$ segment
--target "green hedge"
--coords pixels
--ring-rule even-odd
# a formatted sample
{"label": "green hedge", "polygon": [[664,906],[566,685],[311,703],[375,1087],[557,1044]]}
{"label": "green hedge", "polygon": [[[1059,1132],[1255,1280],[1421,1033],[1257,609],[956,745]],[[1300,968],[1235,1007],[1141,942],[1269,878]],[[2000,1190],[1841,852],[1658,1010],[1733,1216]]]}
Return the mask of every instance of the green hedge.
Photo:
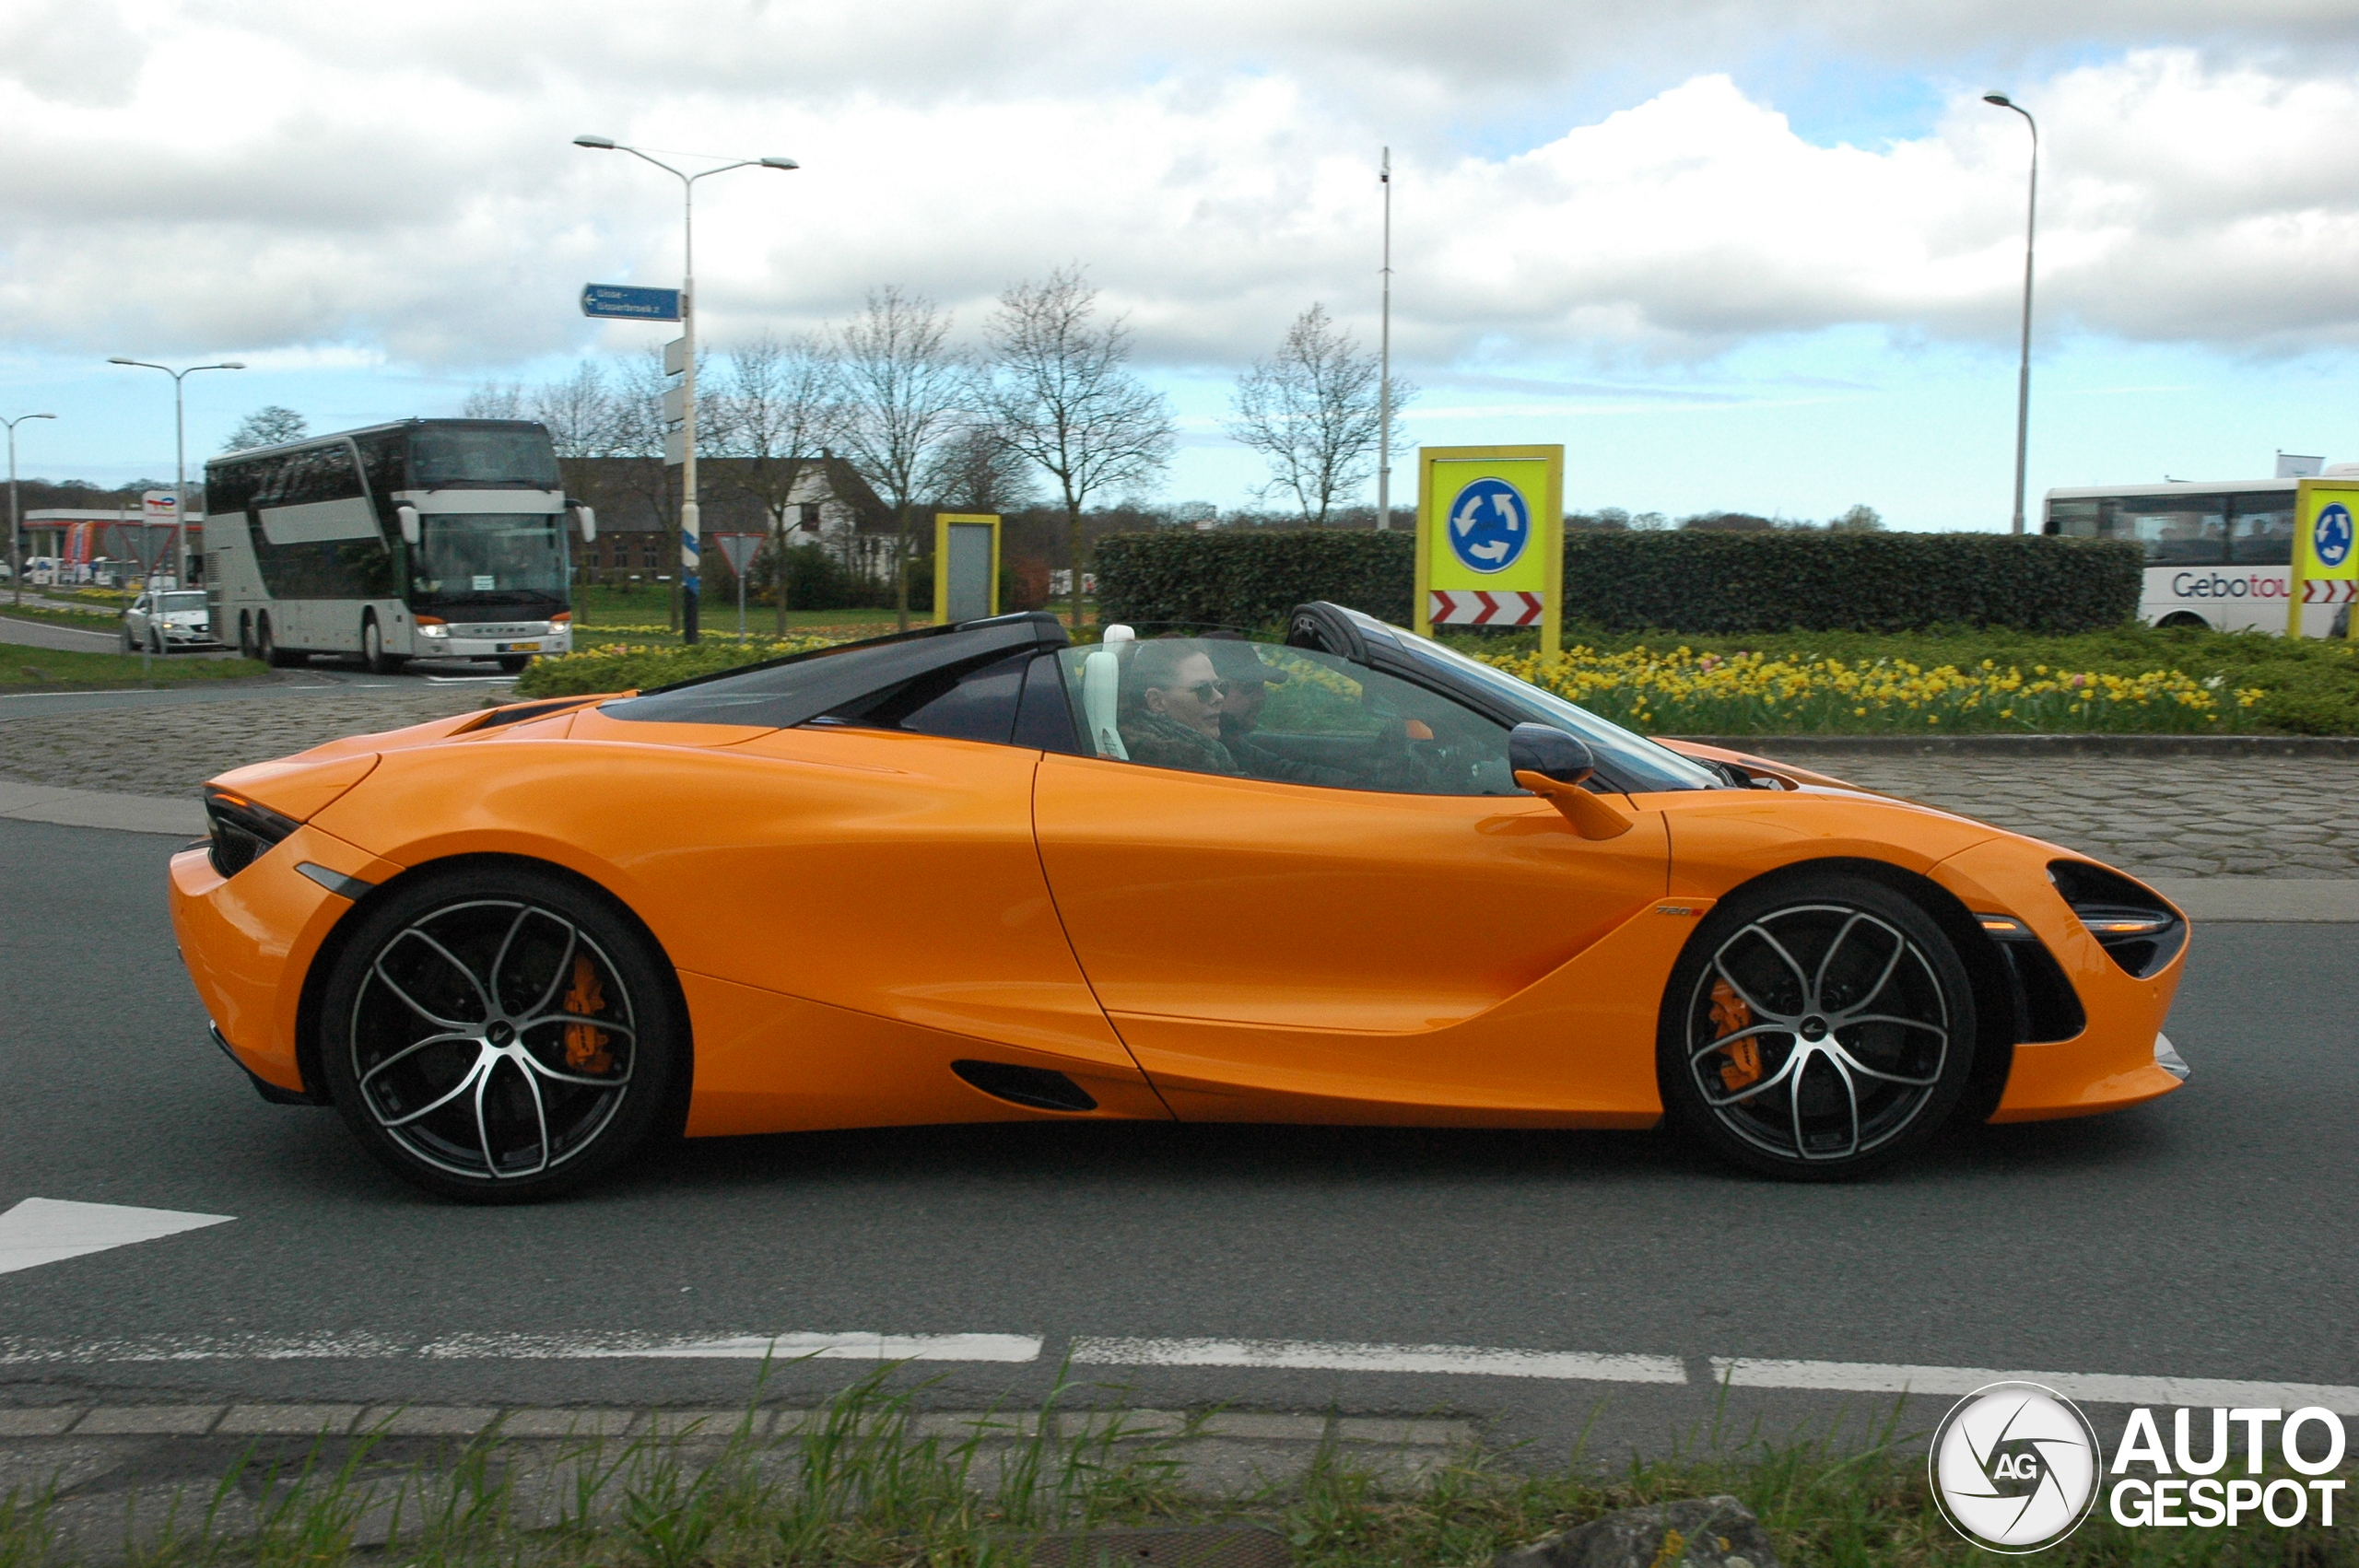
{"label": "green hedge", "polygon": [[1905,631],[1942,625],[1996,626],[2055,633],[2088,630],[2127,623],[2136,614],[2142,580],[2143,553],[2131,543],[1978,533],[1728,532],[1581,532],[1567,539],[1565,579],[1567,618],[1615,630],[1655,628],[1701,634],[1798,630]]}
{"label": "green hedge", "polygon": [[1099,539],[1095,555],[1100,622],[1220,625],[1251,628],[1281,624],[1296,604],[1326,599],[1402,625],[1410,618],[1414,571],[1413,537],[1407,532],[1339,531],[1261,532],[1178,530],[1111,535]]}
{"label": "green hedge", "polygon": [[[1650,628],[1696,634],[1805,630],[1902,631],[1948,624],[2071,633],[2126,623],[2135,615],[2144,566],[2138,546],[2126,543],[1973,533],[1733,532],[1576,532],[1566,542],[1566,620],[1614,630]],[[1297,603],[1324,598],[1405,625],[1410,620],[1414,562],[1409,532],[1240,532],[1178,531],[1108,536],[1097,555],[1101,620],[1258,626],[1278,623]]]}

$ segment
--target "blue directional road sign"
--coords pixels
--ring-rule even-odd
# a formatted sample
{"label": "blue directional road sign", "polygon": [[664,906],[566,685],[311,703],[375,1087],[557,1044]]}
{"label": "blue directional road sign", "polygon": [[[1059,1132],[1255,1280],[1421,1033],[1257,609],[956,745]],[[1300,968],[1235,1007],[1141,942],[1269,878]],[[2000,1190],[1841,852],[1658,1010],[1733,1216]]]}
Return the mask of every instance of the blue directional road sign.
{"label": "blue directional road sign", "polygon": [[681,320],[680,289],[585,284],[581,298],[581,311],[587,317],[667,321]]}

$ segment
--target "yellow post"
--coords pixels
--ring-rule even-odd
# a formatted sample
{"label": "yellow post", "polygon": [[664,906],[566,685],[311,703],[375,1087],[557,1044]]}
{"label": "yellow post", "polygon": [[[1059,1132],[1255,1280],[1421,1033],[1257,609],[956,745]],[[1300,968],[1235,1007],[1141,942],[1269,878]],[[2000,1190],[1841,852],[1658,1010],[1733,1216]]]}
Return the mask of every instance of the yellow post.
{"label": "yellow post", "polygon": [[1564,450],[1562,445],[1420,448],[1414,615],[1414,629],[1427,636],[1436,626],[1540,626],[1542,658],[1554,661],[1560,651],[1563,603],[1562,501]]}
{"label": "yellow post", "polygon": [[[2307,479],[2296,481],[2295,532],[2288,583],[2288,636],[2303,636],[2303,614],[2308,583],[2320,581],[2359,583],[2359,531],[2353,525],[2359,515],[2359,481]],[[2346,625],[2346,638],[2355,628]],[[2353,614],[2351,620],[2359,623],[2359,614]]]}
{"label": "yellow post", "polygon": [[[936,514],[933,621],[936,625],[998,614],[1002,518],[997,514]],[[969,579],[978,568],[988,570],[988,580],[980,590]],[[987,549],[979,535],[988,532]],[[960,579],[954,590],[954,574]]]}

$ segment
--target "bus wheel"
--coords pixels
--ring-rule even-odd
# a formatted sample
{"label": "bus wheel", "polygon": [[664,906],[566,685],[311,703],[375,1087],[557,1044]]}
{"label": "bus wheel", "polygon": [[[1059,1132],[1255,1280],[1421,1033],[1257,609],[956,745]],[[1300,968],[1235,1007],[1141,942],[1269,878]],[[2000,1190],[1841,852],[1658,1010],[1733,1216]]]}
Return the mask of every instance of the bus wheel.
{"label": "bus wheel", "polygon": [[2156,624],[2160,629],[2208,629],[2208,623],[2201,616],[2189,612],[2176,612],[2165,616]]}
{"label": "bus wheel", "polygon": [[252,619],[249,614],[241,612],[239,620],[237,638],[237,648],[241,658],[252,659],[258,657],[255,645]]}
{"label": "bus wheel", "polygon": [[276,644],[274,631],[269,616],[265,614],[259,618],[255,634],[258,652],[264,662],[274,668],[292,668],[306,663],[306,655],[300,651],[281,649]]}
{"label": "bus wheel", "polygon": [[497,663],[503,673],[515,673],[522,672],[530,661],[530,655],[505,655],[499,657]]}
{"label": "bus wheel", "polygon": [[381,631],[373,614],[364,614],[361,637],[364,661],[370,673],[381,675],[398,673],[407,661],[403,656],[386,654]]}

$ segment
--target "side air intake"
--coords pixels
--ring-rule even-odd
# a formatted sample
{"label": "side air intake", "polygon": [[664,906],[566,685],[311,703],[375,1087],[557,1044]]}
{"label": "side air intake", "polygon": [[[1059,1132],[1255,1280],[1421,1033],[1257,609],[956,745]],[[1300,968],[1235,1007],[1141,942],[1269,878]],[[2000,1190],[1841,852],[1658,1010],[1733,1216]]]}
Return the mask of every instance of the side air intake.
{"label": "side air intake", "polygon": [[1029,1108],[1071,1113],[1096,1110],[1097,1102],[1067,1075],[1054,1071],[964,1059],[951,1063],[955,1073],[970,1085],[990,1095]]}

